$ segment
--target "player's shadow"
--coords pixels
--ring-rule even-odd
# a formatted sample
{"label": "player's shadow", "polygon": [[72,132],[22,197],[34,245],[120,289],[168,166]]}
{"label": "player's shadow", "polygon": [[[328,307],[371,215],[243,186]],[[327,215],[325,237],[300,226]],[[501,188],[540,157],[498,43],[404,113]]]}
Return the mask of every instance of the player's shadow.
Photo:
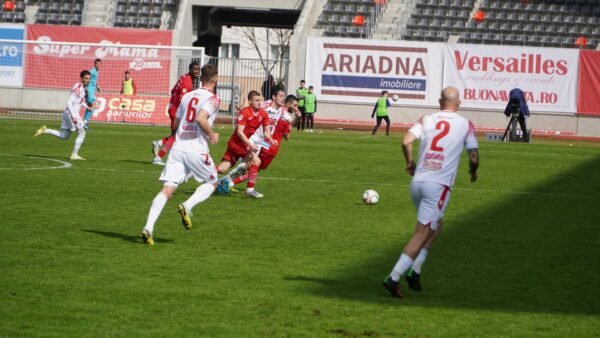
{"label": "player's shadow", "polygon": [[[495,205],[452,219],[431,249],[421,277],[423,291],[419,293],[409,291],[404,280],[400,283],[406,297],[402,300],[392,299],[380,284],[398,258],[406,241],[401,239],[397,245],[365,259],[361,264],[348,266],[341,274],[330,276],[339,283],[319,283],[308,288],[311,292],[327,297],[345,298],[378,303],[384,301],[399,306],[454,307],[515,312],[514,311],[600,315],[600,289],[597,284],[600,273],[600,232],[598,228],[600,216],[600,156],[574,169],[563,172],[555,178],[531,187],[520,188],[528,193],[515,194]],[[450,207],[456,208],[475,197],[464,190],[454,194]],[[518,170],[507,175],[519,175]]]}
{"label": "player's shadow", "polygon": [[[81,229],[81,231],[95,234],[110,238],[115,238],[130,242],[139,244],[143,244],[140,236],[136,236],[127,234],[123,234],[114,232],[106,231],[102,231],[90,229]],[[171,243],[175,241],[171,239],[158,238],[154,238],[154,241],[158,243]]]}

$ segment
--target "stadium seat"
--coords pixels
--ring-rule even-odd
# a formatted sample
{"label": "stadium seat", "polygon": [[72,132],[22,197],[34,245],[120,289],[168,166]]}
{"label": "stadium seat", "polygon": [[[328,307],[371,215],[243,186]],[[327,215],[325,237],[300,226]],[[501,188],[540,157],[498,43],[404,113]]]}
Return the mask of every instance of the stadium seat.
{"label": "stadium seat", "polygon": [[153,0],[140,0],[140,4],[145,5],[149,5],[153,4]]}
{"label": "stadium seat", "polygon": [[138,17],[136,23],[136,27],[145,28],[147,28],[149,25],[149,21],[147,17]]}
{"label": "stadium seat", "polygon": [[58,14],[54,13],[53,13],[48,16],[47,22],[51,24],[58,24],[59,22],[59,18]]}
{"label": "stadium seat", "polygon": [[151,27],[155,29],[159,29],[161,25],[161,19],[159,18],[152,18],[150,21],[150,23]]}
{"label": "stadium seat", "polygon": [[49,12],[49,3],[47,2],[39,2],[38,7],[38,13],[45,13]]}
{"label": "stadium seat", "polygon": [[82,23],[82,15],[80,14],[73,14],[72,16],[71,14],[71,19],[69,24],[72,25],[81,25]]}
{"label": "stadium seat", "polygon": [[122,27],[126,26],[126,21],[124,17],[119,15],[117,15],[116,17],[115,15],[114,26],[117,27]]}
{"label": "stadium seat", "polygon": [[25,1],[19,1],[15,3],[15,12],[24,12],[26,8],[26,4]]}
{"label": "stadium seat", "polygon": [[545,27],[545,33],[549,35],[554,35],[557,31],[556,26],[551,24],[547,24]]}
{"label": "stadium seat", "polygon": [[138,14],[138,15],[145,16],[150,16],[150,8],[147,6],[142,6],[139,11]]}
{"label": "stadium seat", "polygon": [[541,39],[541,44],[544,46],[551,46],[553,45],[552,38],[549,36],[543,36]]}
{"label": "stadium seat", "polygon": [[68,3],[63,3],[60,8],[60,12],[63,13],[69,13],[70,15],[72,8],[72,4],[67,2]]}
{"label": "stadium seat", "polygon": [[126,17],[126,23],[125,23],[127,27],[134,27],[136,23],[136,18],[132,16],[128,16],[130,17]]}
{"label": "stadium seat", "polygon": [[464,26],[466,25],[464,21],[456,20],[455,20],[453,25],[453,29],[459,31],[465,30],[466,27]]}
{"label": "stadium seat", "polygon": [[417,19],[413,17],[411,17],[408,22],[407,25],[408,28],[413,29],[420,25]]}
{"label": "stadium seat", "polygon": [[37,13],[36,16],[36,23],[40,24],[41,23],[46,23],[47,21],[47,14],[45,13]]}
{"label": "stadium seat", "polygon": [[61,4],[57,2],[54,2],[49,5],[49,11],[53,13],[57,13],[61,11],[60,10]]}

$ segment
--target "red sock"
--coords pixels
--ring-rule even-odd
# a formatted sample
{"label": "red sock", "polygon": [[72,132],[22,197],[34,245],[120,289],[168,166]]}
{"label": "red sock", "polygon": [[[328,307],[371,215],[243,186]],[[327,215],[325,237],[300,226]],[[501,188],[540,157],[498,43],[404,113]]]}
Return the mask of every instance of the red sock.
{"label": "red sock", "polygon": [[166,137],[161,140],[162,144],[163,145],[167,144],[169,142],[169,138],[172,136],[168,136]]}
{"label": "red sock", "polygon": [[259,168],[257,165],[253,165],[249,168],[248,173],[248,181],[247,188],[253,188],[255,184],[256,181]]}
{"label": "red sock", "polygon": [[172,136],[166,137],[168,138],[163,139],[163,146],[160,151],[159,150],[158,156],[162,158],[163,157],[169,152],[172,147],[175,140],[176,139]]}
{"label": "red sock", "polygon": [[250,174],[246,173],[233,179],[233,181],[231,181],[235,184],[238,184],[247,180],[248,180],[249,175]]}

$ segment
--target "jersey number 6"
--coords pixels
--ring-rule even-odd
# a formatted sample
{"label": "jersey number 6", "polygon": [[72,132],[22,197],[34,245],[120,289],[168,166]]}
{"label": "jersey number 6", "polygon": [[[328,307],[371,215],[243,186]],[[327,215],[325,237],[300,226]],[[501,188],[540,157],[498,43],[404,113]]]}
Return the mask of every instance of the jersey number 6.
{"label": "jersey number 6", "polygon": [[433,139],[432,141],[431,148],[432,151],[436,151],[443,152],[444,148],[437,145],[438,141],[440,140],[448,134],[450,130],[450,124],[446,121],[439,121],[436,125],[436,130],[441,130],[441,132],[436,135]]}
{"label": "jersey number 6", "polygon": [[196,117],[197,111],[198,98],[194,97],[189,101],[186,111],[186,114],[185,118],[188,123],[192,123],[194,122]]}

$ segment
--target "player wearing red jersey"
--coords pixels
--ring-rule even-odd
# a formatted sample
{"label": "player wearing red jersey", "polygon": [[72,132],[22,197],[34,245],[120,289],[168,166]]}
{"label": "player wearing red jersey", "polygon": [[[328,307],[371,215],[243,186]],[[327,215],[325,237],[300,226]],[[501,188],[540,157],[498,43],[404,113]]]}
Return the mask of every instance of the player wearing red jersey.
{"label": "player wearing red jersey", "polygon": [[[298,105],[298,99],[293,95],[288,95],[285,99],[283,107],[283,115],[277,120],[272,137],[277,143],[276,145],[265,140],[258,156],[260,160],[259,170],[266,170],[272,161],[278,154],[281,144],[282,139],[288,140],[293,125],[294,117],[298,117],[300,113]],[[245,164],[241,163],[234,171],[243,173],[239,176],[232,179],[233,175],[227,177],[219,182],[220,186],[216,188],[220,191],[222,190],[228,192],[231,187],[249,179],[249,172],[245,172]]]}
{"label": "player wearing red jersey", "polygon": [[247,167],[249,167],[248,179],[249,183],[246,192],[247,196],[261,199],[262,195],[254,190],[254,186],[256,179],[256,175],[259,169],[261,162],[257,154],[261,146],[252,142],[250,138],[259,128],[263,128],[265,139],[275,145],[279,143],[274,140],[268,127],[270,122],[268,114],[260,108],[262,103],[262,96],[256,91],[251,91],[248,95],[249,106],[242,109],[238,112],[236,128],[229,141],[224,155],[217,169],[219,173],[224,173],[241,159],[245,162]]}
{"label": "player wearing red jersey", "polygon": [[156,140],[152,142],[152,150],[155,157],[152,163],[156,165],[164,165],[162,159],[166,153],[168,153],[173,145],[175,138],[176,129],[174,125],[178,108],[182,99],[185,94],[192,91],[196,87],[194,85],[200,73],[200,66],[198,62],[195,61],[189,64],[189,72],[181,77],[172,89],[171,92],[171,98],[169,104],[168,113],[171,120],[171,134],[168,136],[160,140]]}

